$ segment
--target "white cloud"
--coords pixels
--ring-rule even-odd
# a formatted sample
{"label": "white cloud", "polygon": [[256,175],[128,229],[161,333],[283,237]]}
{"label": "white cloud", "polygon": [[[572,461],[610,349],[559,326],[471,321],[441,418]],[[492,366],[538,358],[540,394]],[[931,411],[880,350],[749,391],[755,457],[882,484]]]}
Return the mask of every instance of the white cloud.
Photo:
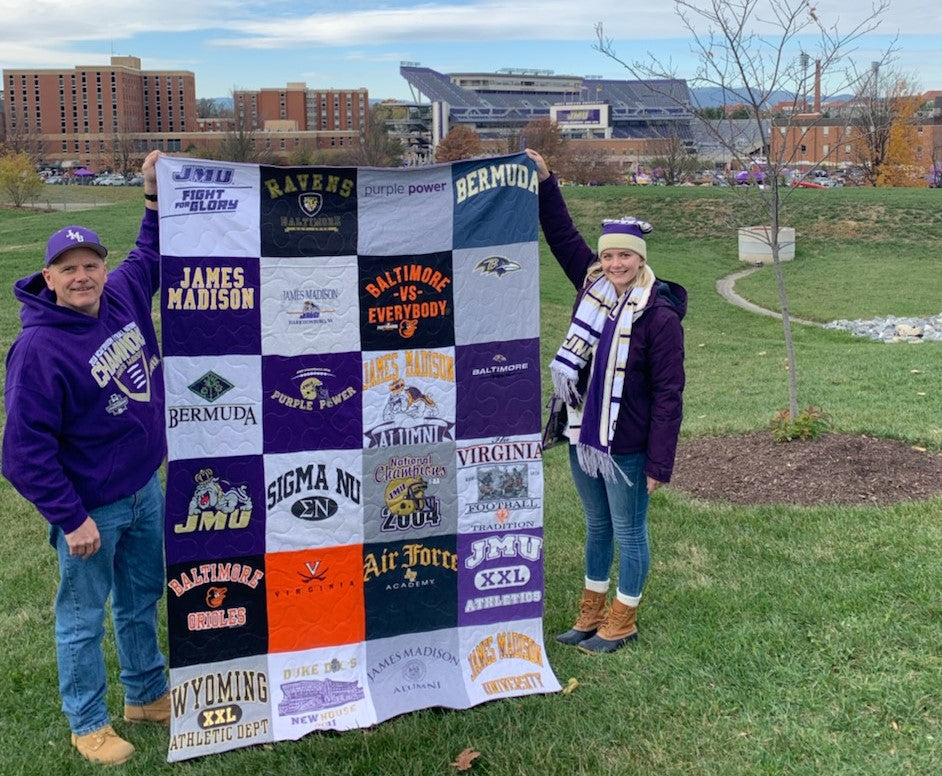
{"label": "white cloud", "polygon": [[[168,0],[160,3],[123,0],[72,0],[68,2],[0,0],[0,37],[5,61],[37,58],[24,56],[23,47],[35,46],[52,51],[65,51],[80,42],[121,40],[150,34],[203,31],[215,44],[228,47],[289,48],[306,45],[341,46],[365,46],[409,41],[556,40],[585,40],[591,38],[594,24],[600,20],[613,41],[652,40],[687,36],[671,2],[648,3],[646,7],[633,3],[604,0],[518,0],[473,0],[469,2],[430,2],[414,5],[405,0],[348,0],[341,12],[335,0],[301,3],[218,0]],[[883,33],[919,34],[942,27],[942,7],[919,0],[893,0],[880,28]],[[845,26],[870,13],[870,3],[848,9],[845,1],[813,0],[819,18],[829,24],[839,17]]]}

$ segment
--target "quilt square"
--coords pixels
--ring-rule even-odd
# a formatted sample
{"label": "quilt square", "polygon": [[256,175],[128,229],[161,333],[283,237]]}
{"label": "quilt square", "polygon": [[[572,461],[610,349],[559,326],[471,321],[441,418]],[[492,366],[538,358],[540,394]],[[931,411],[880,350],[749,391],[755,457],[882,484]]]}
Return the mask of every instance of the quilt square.
{"label": "quilt square", "polygon": [[353,168],[272,167],[263,165],[259,168],[260,184],[259,207],[261,255],[268,257],[294,257],[356,254],[357,245],[357,171]]}

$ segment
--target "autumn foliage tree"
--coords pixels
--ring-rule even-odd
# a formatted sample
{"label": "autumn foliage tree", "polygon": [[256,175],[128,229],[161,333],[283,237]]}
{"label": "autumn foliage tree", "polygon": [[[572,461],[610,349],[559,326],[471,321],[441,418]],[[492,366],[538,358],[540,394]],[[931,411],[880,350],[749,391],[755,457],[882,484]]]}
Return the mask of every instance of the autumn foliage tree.
{"label": "autumn foliage tree", "polygon": [[[907,185],[911,184],[889,182],[903,179],[902,168],[915,165],[915,132],[909,125],[919,106],[921,99],[908,79],[895,72],[881,72],[876,62],[870,76],[864,79],[862,91],[855,99],[856,107],[851,123],[851,144],[853,161],[861,170],[867,184],[872,186]],[[884,172],[884,166],[888,164],[895,169]],[[891,137],[894,141],[891,159]]]}
{"label": "autumn foliage tree", "polygon": [[0,159],[0,194],[4,195],[17,207],[21,207],[26,203],[35,199],[43,189],[43,182],[28,154],[24,152],[3,155]]}
{"label": "autumn foliage tree", "polygon": [[466,125],[459,125],[453,127],[437,146],[435,156],[436,162],[448,162],[472,158],[482,155],[483,147],[479,136],[474,129]]}
{"label": "autumn foliage tree", "polygon": [[513,140],[513,147],[507,148],[509,152],[519,151],[524,146],[534,149],[540,153],[550,168],[556,170],[566,166],[570,153],[570,145],[568,141],[562,134],[558,125],[549,118],[539,118],[531,121],[521,129]]}
{"label": "autumn foliage tree", "polygon": [[897,97],[891,110],[895,117],[888,131],[886,153],[877,177],[877,185],[881,187],[925,187],[927,183],[922,173],[922,166],[916,156],[918,144],[917,132],[912,120],[920,106],[921,100],[917,95]]}

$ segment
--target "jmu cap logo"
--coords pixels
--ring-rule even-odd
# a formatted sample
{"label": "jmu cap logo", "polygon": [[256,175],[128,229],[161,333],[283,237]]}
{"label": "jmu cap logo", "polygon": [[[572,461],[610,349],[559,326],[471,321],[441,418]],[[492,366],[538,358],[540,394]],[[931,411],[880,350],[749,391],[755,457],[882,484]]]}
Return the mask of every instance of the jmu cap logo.
{"label": "jmu cap logo", "polygon": [[316,215],[321,211],[323,204],[323,198],[321,194],[316,192],[310,192],[299,195],[299,204],[301,209],[307,216],[312,217]]}

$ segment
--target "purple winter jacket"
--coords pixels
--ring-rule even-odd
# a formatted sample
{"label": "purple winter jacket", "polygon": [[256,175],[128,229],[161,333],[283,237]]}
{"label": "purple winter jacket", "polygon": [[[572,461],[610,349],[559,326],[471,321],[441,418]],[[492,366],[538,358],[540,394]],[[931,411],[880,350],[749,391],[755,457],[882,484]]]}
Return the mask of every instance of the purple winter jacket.
{"label": "purple winter jacket", "polygon": [[[612,444],[613,454],[646,453],[645,474],[660,482],[669,482],[672,473],[682,415],[682,395],[685,382],[684,361],[684,339],[681,321],[686,312],[687,291],[678,284],[658,278],[657,285],[641,315],[633,324],[624,389]],[[573,224],[555,176],[551,175],[539,188],[539,217],[544,236],[555,258],[581,297],[587,270],[598,258]]]}
{"label": "purple winter jacket", "polygon": [[40,272],[15,282],[14,293],[21,304],[22,331],[8,352],[5,391],[7,419],[3,440],[2,471],[9,481],[51,523],[69,534],[83,523],[90,510],[129,496],[144,486],[162,462],[166,449],[164,429],[164,389],[157,338],[151,312],[151,298],[159,287],[158,213],[146,209],[137,243],[125,261],[108,273],[97,318],[57,305]]}

